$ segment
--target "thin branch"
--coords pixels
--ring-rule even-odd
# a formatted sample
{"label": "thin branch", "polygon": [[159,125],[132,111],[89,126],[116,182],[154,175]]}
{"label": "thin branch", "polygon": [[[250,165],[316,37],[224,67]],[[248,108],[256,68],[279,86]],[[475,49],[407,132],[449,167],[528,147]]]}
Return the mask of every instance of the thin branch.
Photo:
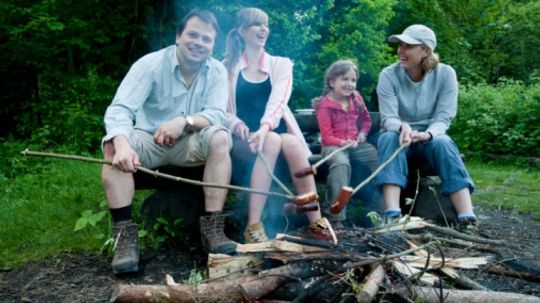
{"label": "thin branch", "polygon": [[[256,190],[254,189],[233,185],[204,182],[190,179],[166,174],[151,170],[142,166],[137,166],[137,169],[147,174],[166,179],[205,187],[213,187],[217,188],[228,189],[260,194],[270,196],[275,196],[285,198],[289,200],[294,200],[296,196],[273,192]],[[51,157],[60,159],[84,161],[87,162],[104,164],[112,166],[112,162],[108,160],[91,158],[87,157],[54,153],[40,152],[30,151],[26,149],[21,153],[25,156],[32,156]]]}

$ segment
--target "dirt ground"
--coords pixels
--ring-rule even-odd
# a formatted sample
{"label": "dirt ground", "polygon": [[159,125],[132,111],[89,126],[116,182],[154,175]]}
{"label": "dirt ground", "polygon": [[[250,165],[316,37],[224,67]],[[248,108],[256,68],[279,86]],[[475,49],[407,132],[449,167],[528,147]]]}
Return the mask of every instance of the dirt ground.
{"label": "dirt ground", "polygon": [[[116,277],[111,272],[108,257],[99,255],[65,254],[39,262],[27,264],[22,269],[0,272],[0,302],[108,302],[117,283],[151,284],[164,284],[166,274],[171,274],[176,281],[186,281],[193,269],[204,269],[206,258],[198,253],[188,253],[170,249],[163,249],[158,251],[143,250],[141,258],[141,270],[139,274],[130,276]],[[477,208],[476,210],[481,222],[480,230],[482,235],[494,239],[503,239],[520,246],[519,250],[509,251],[507,257],[515,260],[522,264],[528,264],[540,269],[540,222],[532,220],[529,215],[493,209]],[[540,284],[486,273],[480,270],[467,271],[469,277],[493,290],[526,294],[540,296]]]}

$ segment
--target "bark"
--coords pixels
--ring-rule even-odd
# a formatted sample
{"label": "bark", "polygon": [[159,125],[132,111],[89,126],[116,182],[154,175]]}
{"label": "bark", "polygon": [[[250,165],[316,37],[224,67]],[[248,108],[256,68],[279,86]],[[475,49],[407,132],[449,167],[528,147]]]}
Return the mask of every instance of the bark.
{"label": "bark", "polygon": [[364,286],[360,292],[356,296],[357,302],[362,303],[369,303],[373,301],[379,290],[380,285],[383,281],[386,274],[384,269],[382,265],[378,264],[367,277]]}
{"label": "bark", "polygon": [[[513,293],[488,291],[464,290],[458,290],[442,289],[442,294],[439,289],[426,287],[412,287],[412,296],[424,303],[438,303],[442,302],[449,303],[540,303],[540,298],[532,296]],[[411,295],[411,293],[407,290],[401,289],[403,290],[397,291],[402,294]]]}

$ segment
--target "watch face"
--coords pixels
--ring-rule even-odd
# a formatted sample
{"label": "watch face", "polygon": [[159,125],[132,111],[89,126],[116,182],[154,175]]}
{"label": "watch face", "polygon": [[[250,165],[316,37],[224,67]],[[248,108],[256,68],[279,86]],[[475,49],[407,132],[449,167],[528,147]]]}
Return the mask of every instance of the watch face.
{"label": "watch face", "polygon": [[186,120],[186,124],[188,125],[185,125],[189,128],[192,128],[194,124],[193,118],[190,116],[186,116],[185,118]]}

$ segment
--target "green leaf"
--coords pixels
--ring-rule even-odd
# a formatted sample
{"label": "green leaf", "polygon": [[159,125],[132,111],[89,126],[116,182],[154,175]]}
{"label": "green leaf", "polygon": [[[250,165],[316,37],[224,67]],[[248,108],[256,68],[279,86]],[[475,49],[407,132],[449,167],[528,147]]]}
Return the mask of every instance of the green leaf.
{"label": "green leaf", "polygon": [[74,231],[77,231],[82,229],[86,227],[88,223],[88,219],[86,217],[82,217],[77,220],[77,221],[74,228]]}

